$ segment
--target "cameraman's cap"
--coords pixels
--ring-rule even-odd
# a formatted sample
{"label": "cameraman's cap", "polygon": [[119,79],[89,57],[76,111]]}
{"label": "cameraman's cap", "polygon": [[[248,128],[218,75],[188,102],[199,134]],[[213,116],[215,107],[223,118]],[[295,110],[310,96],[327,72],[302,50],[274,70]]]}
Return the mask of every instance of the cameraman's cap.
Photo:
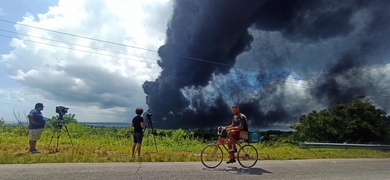
{"label": "cameraman's cap", "polygon": [[42,108],[44,107],[43,104],[44,103],[36,103],[35,108],[43,107]]}

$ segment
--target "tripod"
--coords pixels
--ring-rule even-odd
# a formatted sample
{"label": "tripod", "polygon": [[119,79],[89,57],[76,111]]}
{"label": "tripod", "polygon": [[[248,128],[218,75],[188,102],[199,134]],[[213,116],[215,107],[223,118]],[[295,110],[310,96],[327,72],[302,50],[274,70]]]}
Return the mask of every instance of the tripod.
{"label": "tripod", "polygon": [[66,124],[63,119],[63,116],[60,114],[59,118],[57,120],[57,124],[54,125],[53,135],[52,136],[49,144],[49,148],[53,139],[54,135],[57,135],[56,150],[55,148],[56,152],[59,152],[58,148],[59,142],[61,131],[62,130],[64,129],[66,131],[72,145],[73,148],[74,146],[72,140],[67,127]]}
{"label": "tripod", "polygon": [[[147,117],[147,125],[146,125],[144,130],[143,131],[144,136],[145,134],[145,130],[149,136],[150,132],[151,131],[147,128],[150,126],[152,132],[150,133],[153,135],[155,147],[156,149],[156,153],[158,153],[157,145],[156,143],[155,132],[153,128],[153,124],[151,118],[151,114],[150,117],[148,114]],[[146,143],[148,146],[149,142],[149,138],[147,138],[147,143]]]}

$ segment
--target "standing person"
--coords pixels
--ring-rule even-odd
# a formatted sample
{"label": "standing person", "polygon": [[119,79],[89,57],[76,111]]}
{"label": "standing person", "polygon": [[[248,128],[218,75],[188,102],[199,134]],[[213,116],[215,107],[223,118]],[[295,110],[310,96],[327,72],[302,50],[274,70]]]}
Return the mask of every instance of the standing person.
{"label": "standing person", "polygon": [[245,131],[248,132],[248,128],[247,119],[245,115],[241,113],[240,114],[239,106],[235,105],[233,106],[232,107],[232,114],[234,115],[233,117],[232,124],[223,128],[227,129],[226,130],[228,134],[230,141],[228,144],[229,151],[228,149],[228,151],[230,156],[230,160],[225,163],[232,163],[236,162],[234,155],[237,151],[236,146],[236,142],[239,138],[239,135],[241,131]]}
{"label": "standing person", "polygon": [[143,131],[141,131],[145,128],[144,121],[143,117],[141,117],[143,110],[142,108],[136,108],[135,112],[136,114],[132,121],[132,127],[134,127],[134,133],[133,135],[134,143],[132,147],[132,156],[134,159],[135,155],[135,150],[137,150],[138,156],[139,157],[140,157],[141,151],[141,147],[143,136]]}
{"label": "standing person", "polygon": [[29,127],[28,125],[30,137],[29,144],[30,148],[29,151],[34,154],[36,153],[40,153],[40,151],[36,149],[36,143],[40,138],[46,123],[43,116],[41,112],[42,111],[44,107],[42,103],[36,103],[35,107],[33,110],[32,109],[28,115],[29,123]]}

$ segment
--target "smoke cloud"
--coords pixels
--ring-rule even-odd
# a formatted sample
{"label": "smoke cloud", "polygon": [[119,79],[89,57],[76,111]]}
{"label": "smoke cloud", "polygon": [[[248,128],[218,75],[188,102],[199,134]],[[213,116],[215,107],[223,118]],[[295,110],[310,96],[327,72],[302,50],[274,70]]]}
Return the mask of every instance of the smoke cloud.
{"label": "smoke cloud", "polygon": [[166,43],[159,48],[159,65],[162,69],[160,76],[154,81],[148,81],[143,84],[144,91],[147,95],[146,100],[158,128],[208,128],[230,123],[231,116],[230,107],[236,103],[249,120],[250,127],[254,128],[287,125],[298,121],[299,116],[314,109],[326,108],[336,103],[348,102],[355,97],[363,95],[368,97],[381,107],[388,108],[382,97],[387,95],[385,89],[390,86],[390,76],[383,72],[389,70],[390,56],[390,22],[389,2],[384,0],[368,1],[296,0],[287,1],[279,0],[250,0],[246,1],[232,0],[217,0],[213,1],[203,0],[175,0],[172,17],[168,24]]}

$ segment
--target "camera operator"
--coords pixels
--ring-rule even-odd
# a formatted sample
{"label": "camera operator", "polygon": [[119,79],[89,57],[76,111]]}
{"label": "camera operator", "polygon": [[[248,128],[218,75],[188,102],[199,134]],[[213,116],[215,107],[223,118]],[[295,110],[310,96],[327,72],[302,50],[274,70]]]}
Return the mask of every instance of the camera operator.
{"label": "camera operator", "polygon": [[134,143],[132,147],[132,156],[134,159],[135,155],[135,150],[137,150],[138,156],[139,157],[140,157],[141,151],[141,147],[143,136],[143,131],[142,131],[145,127],[144,120],[141,116],[143,112],[143,109],[141,108],[136,108],[135,112],[136,114],[132,121],[132,127],[134,127],[134,133],[133,135]]}
{"label": "camera operator", "polygon": [[37,103],[34,109],[30,111],[29,115],[28,113],[29,125],[28,127],[29,129],[30,138],[29,143],[30,147],[29,151],[34,154],[36,153],[40,153],[40,151],[36,149],[36,143],[40,138],[42,133],[45,126],[45,121],[43,116],[41,112],[42,111],[44,107],[42,103]]}

